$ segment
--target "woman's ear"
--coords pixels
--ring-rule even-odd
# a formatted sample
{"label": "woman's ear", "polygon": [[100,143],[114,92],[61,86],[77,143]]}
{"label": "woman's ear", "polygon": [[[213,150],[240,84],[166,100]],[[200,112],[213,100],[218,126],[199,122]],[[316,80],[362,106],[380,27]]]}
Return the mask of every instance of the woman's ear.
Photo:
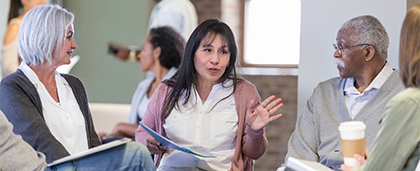
{"label": "woman's ear", "polygon": [[153,57],[157,59],[158,59],[161,53],[161,49],[158,45],[155,49],[154,47],[153,53]]}

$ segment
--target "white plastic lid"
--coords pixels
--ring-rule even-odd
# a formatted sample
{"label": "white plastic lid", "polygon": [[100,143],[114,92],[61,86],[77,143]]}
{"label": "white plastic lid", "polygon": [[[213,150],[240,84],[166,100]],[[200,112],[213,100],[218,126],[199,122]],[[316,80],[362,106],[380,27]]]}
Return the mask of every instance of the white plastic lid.
{"label": "white plastic lid", "polygon": [[350,121],[346,122],[342,122],[339,127],[340,134],[342,139],[349,140],[360,139],[365,137],[365,131],[366,127],[364,123],[361,121]]}

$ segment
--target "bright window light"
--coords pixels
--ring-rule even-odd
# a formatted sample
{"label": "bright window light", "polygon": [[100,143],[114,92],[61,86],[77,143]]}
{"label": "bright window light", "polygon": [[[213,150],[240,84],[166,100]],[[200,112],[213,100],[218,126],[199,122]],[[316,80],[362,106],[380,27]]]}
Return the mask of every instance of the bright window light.
{"label": "bright window light", "polygon": [[246,5],[245,24],[245,38],[244,59],[245,63],[254,64],[262,64],[295,65],[299,64],[300,48],[300,34],[301,12],[301,0],[250,0]]}

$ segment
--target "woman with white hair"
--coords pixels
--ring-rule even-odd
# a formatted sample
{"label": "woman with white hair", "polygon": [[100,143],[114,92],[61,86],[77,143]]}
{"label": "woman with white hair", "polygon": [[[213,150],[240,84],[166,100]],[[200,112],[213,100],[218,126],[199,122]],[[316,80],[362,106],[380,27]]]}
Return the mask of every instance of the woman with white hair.
{"label": "woman with white hair", "polygon": [[[74,39],[74,30],[73,25],[74,15],[66,10],[57,5],[42,5],[34,8],[28,12],[23,19],[22,25],[18,34],[18,47],[19,53],[22,58],[22,62],[17,71],[3,78],[0,84],[0,109],[14,126],[13,132],[19,135],[36,150],[45,154],[47,163],[48,163],[66,156],[84,151],[102,144],[95,131],[84,86],[80,80],[74,76],[57,72],[56,68],[64,64],[69,64],[73,50],[77,49],[77,45]],[[130,149],[128,144],[126,150],[140,150],[137,143]],[[123,161],[115,160],[117,162]]]}

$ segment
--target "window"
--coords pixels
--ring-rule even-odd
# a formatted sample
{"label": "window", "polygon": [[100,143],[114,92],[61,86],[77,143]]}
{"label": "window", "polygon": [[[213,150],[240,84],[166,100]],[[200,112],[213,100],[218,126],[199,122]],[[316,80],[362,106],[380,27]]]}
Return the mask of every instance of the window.
{"label": "window", "polygon": [[244,43],[244,57],[242,61],[242,66],[246,67],[250,66],[271,67],[297,68],[299,63],[300,49],[300,34],[301,12],[301,0],[248,0],[245,4],[245,14],[244,18],[245,22]]}

